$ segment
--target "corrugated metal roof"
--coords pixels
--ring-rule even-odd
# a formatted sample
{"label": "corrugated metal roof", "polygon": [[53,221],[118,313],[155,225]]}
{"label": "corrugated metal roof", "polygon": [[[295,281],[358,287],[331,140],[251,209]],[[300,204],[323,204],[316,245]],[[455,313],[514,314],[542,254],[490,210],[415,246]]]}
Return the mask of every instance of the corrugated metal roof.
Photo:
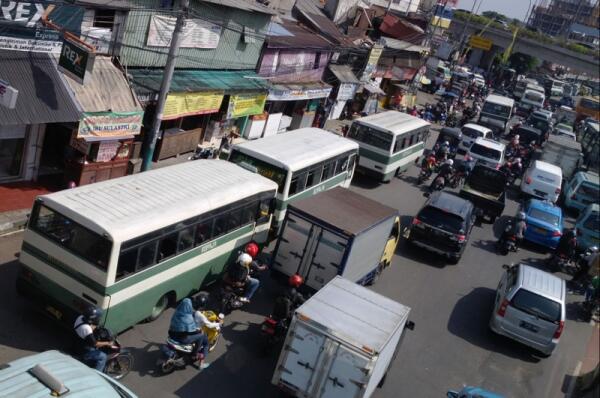
{"label": "corrugated metal roof", "polygon": [[296,0],[295,9],[305,21],[309,25],[319,33],[315,33],[315,35],[320,34],[331,40],[332,40],[338,44],[354,47],[353,42],[341,32],[337,25],[323,13],[321,3],[315,2],[315,0]]}
{"label": "corrugated metal roof", "polygon": [[398,210],[385,205],[356,193],[345,188],[337,187],[300,200],[289,205],[289,209],[293,208],[322,221],[332,226],[355,235],[359,234],[364,231],[385,220],[399,215]]}
{"label": "corrugated metal roof", "polygon": [[391,38],[387,37],[383,37],[380,39],[384,42],[384,46],[396,50],[400,50],[410,52],[416,52],[420,53],[431,50],[427,47],[418,45],[405,41]]}
{"label": "corrugated metal roof", "polygon": [[137,7],[126,0],[75,0],[74,5],[89,6],[90,8],[105,9],[109,9],[128,10]]}
{"label": "corrugated metal roof", "polygon": [[33,53],[21,51],[0,50],[0,78],[8,83],[19,91],[16,108],[12,110],[0,105],[0,125],[33,124],[64,122],[75,122],[79,120],[80,114],[75,103],[60,78],[56,65],[47,53]]}
{"label": "corrugated metal roof", "polygon": [[277,191],[277,183],[224,160],[196,160],[158,169],[143,173],[113,179],[41,196],[45,203],[65,215],[78,214],[83,225],[99,233],[108,232],[115,240],[128,239],[176,223],[185,218],[204,213],[261,192]]}
{"label": "corrugated metal roof", "polygon": [[[268,91],[268,86],[265,80],[260,78],[254,71],[223,71],[201,70],[175,70],[172,81],[170,92],[225,91],[226,94],[231,93],[238,93],[241,91]],[[128,70],[129,75],[135,90],[139,94],[146,94],[159,92],[163,74],[163,70],[147,69],[133,70]]]}
{"label": "corrugated metal roof", "polygon": [[334,45],[314,32],[292,21],[283,20],[280,25],[286,30],[293,34],[293,36],[267,36],[266,40],[268,48],[286,48],[309,49],[326,49],[333,50]]}
{"label": "corrugated metal roof", "polygon": [[339,81],[343,83],[354,83],[359,84],[360,82],[356,77],[349,65],[337,65],[333,64],[329,66],[330,71],[334,74]]}
{"label": "corrugated metal roof", "polygon": [[265,6],[254,1],[234,0],[202,0],[202,1],[219,5],[251,12],[256,12],[269,15],[277,15],[277,12]]}
{"label": "corrugated metal roof", "polygon": [[135,95],[130,88],[128,83],[122,73],[111,61],[110,57],[103,57],[97,56],[94,63],[93,72],[86,74],[85,85],[81,85],[66,75],[62,75],[68,86],[73,92],[76,99],[83,112],[101,112],[108,111],[119,112],[138,111],[142,109]]}

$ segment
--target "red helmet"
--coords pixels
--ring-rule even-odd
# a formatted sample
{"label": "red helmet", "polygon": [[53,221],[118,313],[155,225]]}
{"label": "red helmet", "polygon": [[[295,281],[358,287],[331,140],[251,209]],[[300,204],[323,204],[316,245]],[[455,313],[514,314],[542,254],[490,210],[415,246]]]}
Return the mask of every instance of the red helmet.
{"label": "red helmet", "polygon": [[245,247],[245,249],[244,251],[253,258],[255,258],[258,254],[260,250],[257,244],[253,242],[249,242]]}
{"label": "red helmet", "polygon": [[297,274],[291,275],[288,281],[289,285],[295,288],[299,288],[303,283],[304,282],[303,278],[299,275]]}

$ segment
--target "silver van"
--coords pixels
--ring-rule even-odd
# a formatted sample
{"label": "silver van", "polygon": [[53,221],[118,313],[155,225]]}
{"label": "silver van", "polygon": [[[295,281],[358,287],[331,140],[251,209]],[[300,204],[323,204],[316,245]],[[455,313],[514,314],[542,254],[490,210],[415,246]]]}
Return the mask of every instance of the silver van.
{"label": "silver van", "polygon": [[514,266],[504,266],[505,272],[498,286],[493,313],[489,325],[494,332],[511,338],[535,349],[545,356],[550,356],[558,344],[564,327],[565,315],[566,286],[565,281],[547,272],[522,264]]}

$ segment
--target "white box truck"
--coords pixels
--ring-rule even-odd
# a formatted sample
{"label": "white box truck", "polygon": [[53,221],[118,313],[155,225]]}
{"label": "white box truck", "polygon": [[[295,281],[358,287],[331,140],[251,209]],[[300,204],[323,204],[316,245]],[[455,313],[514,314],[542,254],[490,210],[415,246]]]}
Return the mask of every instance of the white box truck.
{"label": "white box truck", "polygon": [[342,276],[360,284],[370,284],[374,282],[385,267],[390,264],[399,238],[400,225],[399,211],[344,188],[337,187],[290,204],[272,256],[271,268],[273,273],[288,276],[298,274],[303,277],[308,288],[318,290],[337,275]]}
{"label": "white box truck", "polygon": [[406,329],[414,329],[414,323],[408,320],[410,308],[372,291],[344,278],[337,276],[296,310],[292,321],[271,382],[286,393],[296,397],[309,398],[369,398],[376,388],[383,385],[387,372],[397,353]]}

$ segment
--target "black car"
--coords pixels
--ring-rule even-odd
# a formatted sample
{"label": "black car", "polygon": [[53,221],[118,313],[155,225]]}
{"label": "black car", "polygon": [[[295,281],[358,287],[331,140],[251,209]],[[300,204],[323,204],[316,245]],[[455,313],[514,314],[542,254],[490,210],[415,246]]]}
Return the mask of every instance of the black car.
{"label": "black car", "polygon": [[519,135],[519,141],[522,146],[526,146],[533,142],[536,146],[540,146],[544,140],[544,134],[540,129],[530,125],[525,125],[517,128],[512,131],[512,136]]}
{"label": "black car", "polygon": [[411,226],[405,235],[409,243],[444,256],[452,263],[457,263],[465,250],[475,219],[474,205],[469,201],[449,192],[438,191],[431,194],[423,207],[414,218]]}

